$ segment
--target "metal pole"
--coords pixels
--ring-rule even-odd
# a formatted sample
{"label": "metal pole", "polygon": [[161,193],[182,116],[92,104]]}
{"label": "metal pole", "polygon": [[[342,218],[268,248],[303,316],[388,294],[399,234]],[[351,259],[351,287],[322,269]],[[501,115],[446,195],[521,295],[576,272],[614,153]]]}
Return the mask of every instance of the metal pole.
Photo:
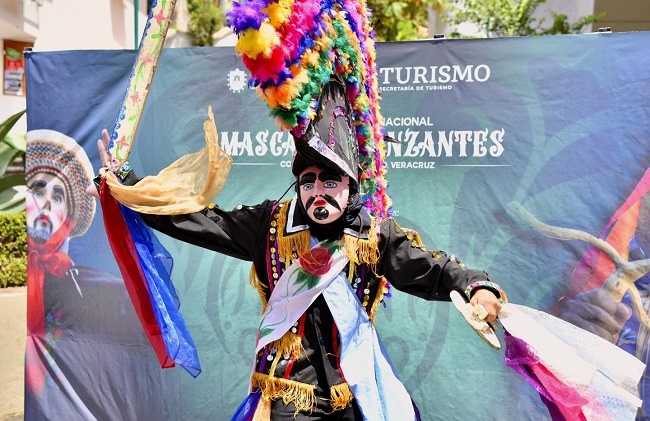
{"label": "metal pole", "polygon": [[138,29],[139,19],[139,0],[134,0],[134,42],[135,44],[134,49],[138,50],[139,42],[139,33]]}

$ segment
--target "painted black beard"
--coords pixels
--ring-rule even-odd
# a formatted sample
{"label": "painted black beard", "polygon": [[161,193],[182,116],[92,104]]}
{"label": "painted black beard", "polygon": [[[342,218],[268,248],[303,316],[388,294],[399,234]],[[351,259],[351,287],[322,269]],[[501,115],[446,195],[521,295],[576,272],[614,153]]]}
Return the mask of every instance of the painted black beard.
{"label": "painted black beard", "polygon": [[314,201],[319,197],[323,199],[336,209],[341,210],[340,206],[332,196],[325,194],[326,195],[318,196],[313,196],[309,197],[307,201],[306,200],[305,209],[308,210],[312,206]]}
{"label": "painted black beard", "polygon": [[[338,239],[342,238],[345,219],[345,217],[343,216],[330,223],[324,224],[315,222],[315,218],[307,213],[306,207],[307,205],[307,201],[303,202],[300,198],[297,202],[300,211],[304,216],[309,226],[311,235],[318,239],[320,241],[327,239]],[[354,214],[354,215],[358,215],[358,209]],[[349,211],[346,208],[344,215]],[[313,200],[308,203],[313,204]]]}

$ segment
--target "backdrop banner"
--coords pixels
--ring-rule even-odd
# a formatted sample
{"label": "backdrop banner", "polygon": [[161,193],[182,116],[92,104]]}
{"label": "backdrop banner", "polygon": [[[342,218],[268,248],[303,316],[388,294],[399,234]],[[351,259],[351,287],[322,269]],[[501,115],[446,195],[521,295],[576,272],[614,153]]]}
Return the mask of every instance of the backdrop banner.
{"label": "backdrop banner", "polygon": [[[607,320],[608,327],[597,326],[599,313],[615,306],[604,281],[615,268],[583,239],[562,240],[544,235],[523,218],[522,209],[548,225],[576,230],[614,242],[615,226],[625,226],[616,246],[624,260],[642,260],[650,246],[650,198],[646,200],[649,182],[644,176],[650,164],[650,33],[641,32],[468,40],[443,40],[379,44],[377,57],[381,104],[387,134],[400,142],[389,144],[386,166],[394,216],[401,225],[418,231],[428,249],[442,249],[459,257],[468,266],[484,270],[505,289],[510,301],[556,314],[607,338],[641,357],[647,354],[647,327],[625,311],[621,320]],[[160,369],[129,301],[104,231],[99,205],[87,233],[66,243],[77,277],[47,275],[43,283],[45,331],[28,335],[38,358],[27,358],[27,372],[44,372],[42,382],[27,388],[25,419],[107,419],[228,420],[247,393],[261,306],[258,294],[248,283],[250,264],[158,235],[175,260],[172,275],[185,319],[197,346],[203,372],[196,380],[179,368]],[[280,198],[293,181],[290,168],[293,141],[270,120],[267,108],[248,85],[246,69],[232,48],[220,47],[164,50],[129,161],[139,176],[155,174],[181,156],[201,149],[204,144],[203,122],[211,104],[222,146],[235,160],[228,181],[216,201],[224,210]],[[427,420],[502,420],[545,419],[549,416],[536,391],[504,363],[504,354],[485,345],[450,303],[432,303],[394,291],[386,306],[377,312],[377,328],[399,375]],[[134,60],[134,51],[27,52],[27,131],[48,130],[68,135],[83,147],[96,172],[101,165],[95,143],[104,128],[113,129]],[[627,286],[638,289],[646,309],[650,280],[648,274]],[[594,314],[591,321],[577,313],[588,301]]]}

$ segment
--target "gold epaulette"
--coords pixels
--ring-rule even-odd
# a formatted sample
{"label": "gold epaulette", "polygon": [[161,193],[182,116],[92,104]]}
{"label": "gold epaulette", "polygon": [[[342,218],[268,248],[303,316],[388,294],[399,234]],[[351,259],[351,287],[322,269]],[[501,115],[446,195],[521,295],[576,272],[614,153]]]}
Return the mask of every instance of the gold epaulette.
{"label": "gold epaulette", "polygon": [[380,256],[379,255],[378,245],[379,239],[376,233],[376,221],[373,217],[370,229],[368,231],[368,238],[364,239],[348,234],[344,234],[344,242],[346,250],[346,254],[352,264],[356,265],[366,263],[364,264],[375,265],[378,261]]}

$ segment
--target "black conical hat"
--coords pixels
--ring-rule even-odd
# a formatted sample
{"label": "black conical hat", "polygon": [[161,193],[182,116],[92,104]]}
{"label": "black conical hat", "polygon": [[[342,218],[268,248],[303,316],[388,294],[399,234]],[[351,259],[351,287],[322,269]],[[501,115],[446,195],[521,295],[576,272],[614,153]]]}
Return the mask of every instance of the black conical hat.
{"label": "black conical hat", "polygon": [[294,138],[296,151],[293,159],[292,168],[293,175],[298,175],[306,168],[312,165],[321,165],[329,167],[335,167],[355,180],[358,180],[359,168],[358,145],[354,128],[353,116],[346,95],[345,84],[337,77],[332,77],[328,83],[324,85],[318,100],[319,101],[316,114],[302,136]]}

